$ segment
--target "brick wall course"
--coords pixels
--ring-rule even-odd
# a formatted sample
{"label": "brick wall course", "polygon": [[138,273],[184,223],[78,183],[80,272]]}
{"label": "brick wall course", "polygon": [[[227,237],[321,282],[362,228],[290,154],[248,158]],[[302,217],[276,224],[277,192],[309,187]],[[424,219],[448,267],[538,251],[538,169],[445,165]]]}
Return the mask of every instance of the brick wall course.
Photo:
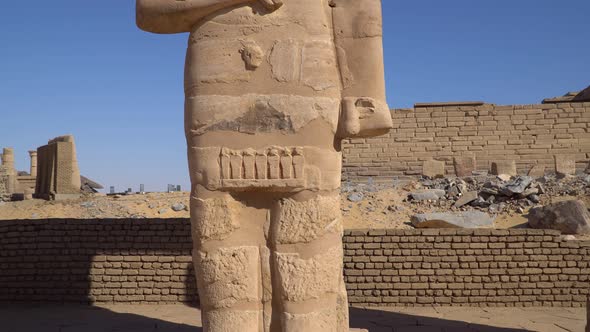
{"label": "brick wall course", "polygon": [[[405,306],[443,305],[472,306],[585,306],[590,290],[590,241],[563,241],[558,231],[521,229],[499,230],[425,229],[421,230],[351,230],[344,233],[344,273],[351,305],[380,306],[386,305]],[[52,220],[20,220],[0,222],[0,303],[34,302],[83,303],[194,303],[198,301],[191,256],[190,220],[186,219],[126,219],[90,220],[56,219]]]}
{"label": "brick wall course", "polygon": [[574,155],[578,170],[584,170],[590,159],[590,103],[570,103],[500,106],[488,104],[455,105],[435,104],[419,104],[413,109],[401,109],[392,111],[394,127],[389,134],[378,138],[346,140],[343,144],[344,165],[343,170],[343,180],[351,182],[366,182],[369,176],[380,182],[395,177],[419,175],[424,161],[431,159],[445,161],[447,174],[455,174],[452,162],[453,157],[475,155],[480,170],[490,170],[492,161],[503,160],[515,160],[519,172],[525,173],[535,164],[546,166],[548,171],[554,169],[553,155]]}

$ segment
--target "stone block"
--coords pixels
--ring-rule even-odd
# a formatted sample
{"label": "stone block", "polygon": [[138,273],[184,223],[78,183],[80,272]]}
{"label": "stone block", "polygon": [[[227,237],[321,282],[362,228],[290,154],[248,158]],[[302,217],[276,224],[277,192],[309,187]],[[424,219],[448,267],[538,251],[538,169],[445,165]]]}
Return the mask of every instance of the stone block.
{"label": "stone block", "polygon": [[531,167],[531,168],[528,172],[528,176],[535,178],[539,178],[544,176],[545,174],[545,170],[546,170],[545,166],[541,165],[535,165]]}
{"label": "stone block", "polygon": [[259,284],[259,272],[260,266],[259,249],[256,247],[237,247],[233,248],[225,248],[209,253],[199,252],[196,254],[197,264],[197,275],[202,286],[202,299],[205,300],[205,305],[215,308],[228,308],[238,303],[251,302],[260,300]]}
{"label": "stone block", "polygon": [[280,284],[283,296],[287,301],[297,302],[317,299],[329,293],[336,293],[339,286],[343,252],[340,247],[329,249],[323,254],[312,257],[309,259],[301,259],[298,254],[288,253],[277,253],[277,267],[279,274]]}
{"label": "stone block", "polygon": [[574,175],[576,171],[575,162],[575,157],[568,155],[554,155],[555,167],[555,171],[558,176],[563,177],[570,176]]}
{"label": "stone block", "polygon": [[511,161],[500,161],[492,162],[491,173],[495,175],[499,175],[504,174],[512,176],[516,176],[517,174],[516,164],[514,160],[509,160]]}
{"label": "stone block", "polygon": [[453,158],[455,173],[457,177],[462,177],[471,176],[472,172],[476,170],[476,161],[475,156],[468,156],[466,157],[455,157]]}
{"label": "stone block", "polygon": [[316,331],[335,332],[339,331],[337,324],[337,315],[336,311],[330,310],[326,310],[324,311],[314,312],[306,314],[295,314],[285,313],[283,314],[282,325],[284,331]]}
{"label": "stone block", "polygon": [[232,331],[253,332],[257,332],[261,330],[260,323],[262,320],[262,311],[239,311],[235,310],[229,311],[223,311],[216,310],[205,313],[203,328],[206,331]]}
{"label": "stone block", "polygon": [[434,179],[435,178],[443,178],[445,175],[445,163],[444,161],[432,160],[428,160],[423,163],[423,168],[422,175],[426,177]]}

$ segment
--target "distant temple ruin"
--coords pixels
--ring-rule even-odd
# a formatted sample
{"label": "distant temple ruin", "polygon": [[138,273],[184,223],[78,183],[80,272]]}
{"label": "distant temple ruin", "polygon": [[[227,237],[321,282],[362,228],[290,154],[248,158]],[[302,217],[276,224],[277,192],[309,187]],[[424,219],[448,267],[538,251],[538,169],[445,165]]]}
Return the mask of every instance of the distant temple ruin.
{"label": "distant temple ruin", "polygon": [[30,159],[30,173],[16,171],[14,160],[14,148],[3,148],[0,169],[0,201],[5,201],[38,198],[50,200],[56,200],[79,197],[82,192],[96,192],[96,189],[103,189],[100,185],[86,178],[81,177],[76,156],[76,150],[73,136],[69,135],[49,140],[47,145],[41,146],[37,150],[29,151]]}

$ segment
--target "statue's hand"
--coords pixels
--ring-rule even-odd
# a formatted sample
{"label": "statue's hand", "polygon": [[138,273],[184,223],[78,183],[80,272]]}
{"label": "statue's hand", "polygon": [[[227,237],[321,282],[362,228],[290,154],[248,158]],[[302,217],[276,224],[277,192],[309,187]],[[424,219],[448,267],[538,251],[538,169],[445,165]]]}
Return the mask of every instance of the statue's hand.
{"label": "statue's hand", "polygon": [[369,97],[345,97],[342,102],[341,111],[339,122],[338,137],[343,138],[374,137],[386,134],[393,126],[391,114],[388,106],[385,102]]}
{"label": "statue's hand", "polygon": [[266,8],[266,9],[270,11],[274,11],[281,7],[283,4],[283,0],[259,0]]}

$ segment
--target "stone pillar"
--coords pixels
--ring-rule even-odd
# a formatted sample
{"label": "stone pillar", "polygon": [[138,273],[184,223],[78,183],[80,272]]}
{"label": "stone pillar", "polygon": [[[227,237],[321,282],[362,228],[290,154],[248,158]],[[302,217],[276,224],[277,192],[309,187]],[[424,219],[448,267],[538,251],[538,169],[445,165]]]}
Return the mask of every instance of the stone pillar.
{"label": "stone pillar", "polygon": [[3,149],[2,160],[2,165],[6,167],[6,169],[10,170],[14,170],[14,149],[12,148],[5,148]]}
{"label": "stone pillar", "polygon": [[30,157],[30,175],[34,177],[38,176],[37,175],[37,151],[35,150],[31,151],[29,151]]}
{"label": "stone pillar", "polygon": [[2,156],[2,165],[6,170],[8,175],[7,190],[9,194],[14,193],[16,188],[16,173],[14,163],[14,148],[4,148]]}

